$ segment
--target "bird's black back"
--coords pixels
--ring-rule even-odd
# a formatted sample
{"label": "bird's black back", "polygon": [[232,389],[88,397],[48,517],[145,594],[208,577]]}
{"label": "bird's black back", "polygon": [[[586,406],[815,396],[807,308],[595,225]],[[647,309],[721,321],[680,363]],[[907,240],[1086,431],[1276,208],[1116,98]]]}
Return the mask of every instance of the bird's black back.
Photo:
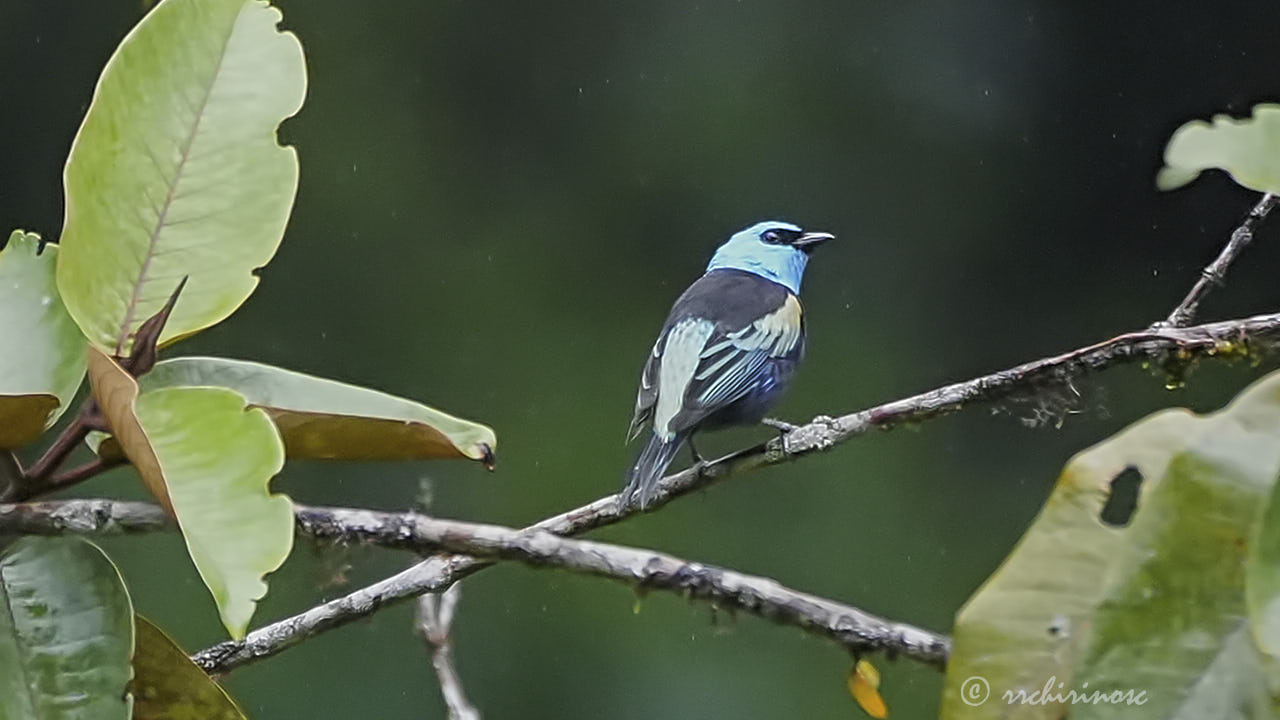
{"label": "bird's black back", "polygon": [[786,287],[753,273],[732,269],[717,269],[707,273],[691,284],[675,303],[663,327],[663,334],[681,320],[691,317],[700,317],[714,320],[722,333],[737,331],[782,306],[790,292]]}

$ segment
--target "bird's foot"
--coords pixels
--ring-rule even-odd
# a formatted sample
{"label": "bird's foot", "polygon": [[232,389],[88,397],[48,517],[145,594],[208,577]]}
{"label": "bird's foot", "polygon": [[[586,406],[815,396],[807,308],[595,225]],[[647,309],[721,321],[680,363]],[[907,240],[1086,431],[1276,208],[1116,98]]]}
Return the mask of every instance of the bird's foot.
{"label": "bird's foot", "polygon": [[774,418],[763,418],[761,423],[776,430],[785,435],[799,428],[800,426]]}

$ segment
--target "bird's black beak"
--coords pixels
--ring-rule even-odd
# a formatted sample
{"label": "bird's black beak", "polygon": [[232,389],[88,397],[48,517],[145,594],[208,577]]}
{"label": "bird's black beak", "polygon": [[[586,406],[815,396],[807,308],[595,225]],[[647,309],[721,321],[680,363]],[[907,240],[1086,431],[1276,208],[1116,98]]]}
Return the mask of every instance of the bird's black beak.
{"label": "bird's black beak", "polygon": [[805,232],[791,244],[806,253],[811,253],[814,248],[826,242],[835,239],[833,234],[825,232]]}

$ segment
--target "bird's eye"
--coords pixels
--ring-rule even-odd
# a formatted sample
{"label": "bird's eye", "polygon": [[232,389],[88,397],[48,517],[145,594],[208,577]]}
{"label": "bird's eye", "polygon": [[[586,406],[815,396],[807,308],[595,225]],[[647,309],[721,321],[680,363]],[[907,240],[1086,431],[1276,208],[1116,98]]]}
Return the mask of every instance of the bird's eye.
{"label": "bird's eye", "polygon": [[780,234],[775,230],[767,230],[761,236],[762,240],[767,243],[778,243],[781,239]]}

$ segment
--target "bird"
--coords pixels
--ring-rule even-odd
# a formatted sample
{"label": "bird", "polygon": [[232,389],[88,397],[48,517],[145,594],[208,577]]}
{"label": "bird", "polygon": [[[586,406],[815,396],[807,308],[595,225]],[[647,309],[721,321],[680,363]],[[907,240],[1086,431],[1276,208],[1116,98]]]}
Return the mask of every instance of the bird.
{"label": "bird", "polygon": [[835,237],[828,232],[806,232],[793,223],[763,220],[735,233],[716,250],[704,274],[690,285],[673,306],[643,367],[627,441],[635,441],[648,426],[650,435],[627,474],[621,498],[624,508],[638,504],[643,511],[652,499],[657,484],[681,446],[688,443],[695,464],[703,461],[692,441],[695,432],[761,422],[786,389],[805,351],[805,318],[799,295],[802,277],[812,251]]}

